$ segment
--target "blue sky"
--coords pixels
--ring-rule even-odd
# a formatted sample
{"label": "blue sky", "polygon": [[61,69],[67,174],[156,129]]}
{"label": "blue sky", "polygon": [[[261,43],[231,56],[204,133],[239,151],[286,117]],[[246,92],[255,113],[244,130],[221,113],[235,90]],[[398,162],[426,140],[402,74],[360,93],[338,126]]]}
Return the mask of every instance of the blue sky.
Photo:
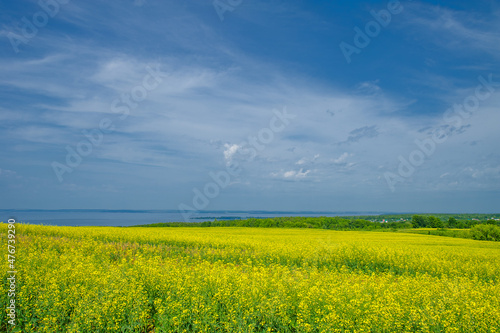
{"label": "blue sky", "polygon": [[499,111],[500,99],[500,3],[496,1],[250,1],[246,0],[176,1],[137,0],[100,2],[96,1],[41,0],[0,3],[0,188],[0,209],[54,209],[77,208],[121,209],[182,209],[434,212],[498,212],[500,197]]}

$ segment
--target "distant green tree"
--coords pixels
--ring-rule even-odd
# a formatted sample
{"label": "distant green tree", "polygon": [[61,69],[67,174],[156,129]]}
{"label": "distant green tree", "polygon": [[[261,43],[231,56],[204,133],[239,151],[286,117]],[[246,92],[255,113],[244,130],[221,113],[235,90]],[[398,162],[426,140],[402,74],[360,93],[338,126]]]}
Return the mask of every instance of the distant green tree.
{"label": "distant green tree", "polygon": [[451,216],[448,220],[448,227],[453,228],[457,227],[457,222],[456,218],[452,217]]}
{"label": "distant green tree", "polygon": [[413,215],[412,218],[412,224],[413,228],[418,228],[425,227],[427,224],[426,218],[424,216],[418,215]]}
{"label": "distant green tree", "polygon": [[444,226],[443,221],[440,219],[434,216],[429,216],[428,219],[428,225],[433,228],[443,228]]}

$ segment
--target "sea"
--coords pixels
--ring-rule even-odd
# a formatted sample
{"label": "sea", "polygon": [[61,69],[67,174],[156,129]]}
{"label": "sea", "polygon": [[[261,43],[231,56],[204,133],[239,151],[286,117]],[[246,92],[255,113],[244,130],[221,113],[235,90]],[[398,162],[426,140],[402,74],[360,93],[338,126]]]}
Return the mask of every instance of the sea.
{"label": "sea", "polygon": [[9,219],[14,219],[19,223],[61,226],[128,226],[170,222],[198,222],[219,220],[232,220],[252,218],[265,218],[289,216],[306,216],[311,217],[330,216],[345,216],[376,215],[383,214],[379,212],[311,212],[307,211],[299,212],[277,211],[196,211],[183,214],[176,210],[110,210],[86,209],[42,210],[24,210],[0,209],[0,221],[5,222]]}

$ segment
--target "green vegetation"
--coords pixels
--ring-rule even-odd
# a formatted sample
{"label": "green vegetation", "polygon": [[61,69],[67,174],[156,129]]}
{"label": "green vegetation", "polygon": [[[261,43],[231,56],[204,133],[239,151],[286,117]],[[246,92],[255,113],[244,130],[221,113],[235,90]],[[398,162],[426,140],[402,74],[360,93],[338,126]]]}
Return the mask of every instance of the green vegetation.
{"label": "green vegetation", "polygon": [[441,228],[437,229],[429,228],[414,228],[412,229],[406,229],[398,230],[398,232],[417,234],[427,235],[442,236],[448,237],[459,238],[472,239],[470,229],[449,229]]}
{"label": "green vegetation", "polygon": [[450,228],[463,229],[470,228],[476,225],[483,224],[500,225],[500,221],[496,215],[492,216],[488,215],[484,216],[482,220],[474,217],[464,218],[458,219],[453,216],[449,216],[447,220],[435,216],[429,215],[430,216],[422,215],[413,215],[411,222],[414,228],[425,228],[429,227],[434,228],[442,228],[446,227]]}
{"label": "green vegetation", "polygon": [[161,223],[145,225],[141,225],[141,227],[246,227],[269,228],[311,228],[337,230],[362,230],[389,229],[412,228],[411,222],[403,221],[382,223],[354,217],[276,217],[274,218],[252,218],[241,220],[237,220],[194,222],[179,222]]}
{"label": "green vegetation", "polygon": [[[495,221],[495,219],[500,219],[500,214],[419,214],[416,216],[420,216],[426,219],[431,216],[434,216],[440,219],[444,222],[448,222],[451,218],[452,223],[461,222],[465,224],[479,221],[484,222],[488,220]],[[357,218],[367,219],[367,220],[380,222],[385,220],[389,222],[406,221],[411,221],[414,215],[415,214],[383,214],[385,215],[380,215],[358,216]]]}
{"label": "green vegetation", "polygon": [[471,237],[474,239],[479,240],[500,241],[500,227],[495,225],[489,224],[485,224],[487,225],[480,224],[482,225],[477,225],[473,226],[470,230]]}
{"label": "green vegetation", "polygon": [[349,230],[386,231],[442,236],[458,238],[465,238],[479,240],[500,241],[500,214],[459,214],[455,215],[443,214],[430,215],[426,214],[420,215],[408,215],[357,216],[331,217],[286,217],[264,218],[234,219],[221,221],[189,222],[175,222],[140,225],[140,227],[245,227],[268,228],[306,228],[336,230],[344,231]]}

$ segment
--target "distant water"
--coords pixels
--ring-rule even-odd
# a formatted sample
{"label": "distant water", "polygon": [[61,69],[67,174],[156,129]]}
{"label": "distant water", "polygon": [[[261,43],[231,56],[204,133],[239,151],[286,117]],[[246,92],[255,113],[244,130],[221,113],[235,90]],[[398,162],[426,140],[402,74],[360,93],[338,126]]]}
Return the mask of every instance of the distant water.
{"label": "distant water", "polygon": [[[34,224],[65,226],[126,226],[166,222],[185,222],[184,216],[177,211],[173,210],[8,210],[4,209],[0,211],[0,221],[7,222],[8,218],[13,218],[20,222]],[[252,218],[263,218],[289,216],[308,216],[312,217],[327,216],[377,215],[382,213],[364,212],[294,212],[278,211],[274,212],[266,211],[200,211],[189,214],[186,222],[197,222],[219,220],[230,220]]]}

